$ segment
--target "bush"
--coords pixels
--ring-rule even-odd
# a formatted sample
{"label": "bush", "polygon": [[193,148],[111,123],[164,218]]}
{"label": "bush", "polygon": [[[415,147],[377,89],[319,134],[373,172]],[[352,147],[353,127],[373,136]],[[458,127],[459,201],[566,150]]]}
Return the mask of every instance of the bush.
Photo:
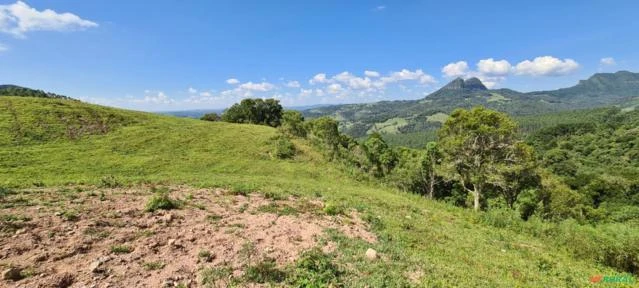
{"label": "bush", "polygon": [[111,252],[115,254],[127,254],[132,252],[133,250],[133,248],[129,246],[125,245],[115,245],[111,247]]}
{"label": "bush", "polygon": [[122,186],[122,184],[116,177],[112,175],[110,175],[102,177],[98,186],[100,188],[117,188]]}
{"label": "bush", "polygon": [[307,132],[304,123],[304,118],[300,112],[291,110],[286,110],[282,115],[282,125],[281,127],[283,132],[289,135],[297,137],[306,137]]}
{"label": "bush", "polygon": [[220,116],[216,113],[206,113],[208,114],[204,114],[200,119],[200,120],[209,121],[216,122],[214,121],[219,121],[221,120]]}
{"label": "bush", "polygon": [[159,192],[154,195],[147,203],[145,207],[145,211],[149,212],[153,212],[157,210],[166,210],[177,209],[180,205],[179,201],[170,198],[167,192]]}
{"label": "bush", "polygon": [[289,159],[293,157],[295,155],[296,151],[294,144],[285,136],[281,135],[278,139],[276,145],[275,154],[277,158],[282,159]]}

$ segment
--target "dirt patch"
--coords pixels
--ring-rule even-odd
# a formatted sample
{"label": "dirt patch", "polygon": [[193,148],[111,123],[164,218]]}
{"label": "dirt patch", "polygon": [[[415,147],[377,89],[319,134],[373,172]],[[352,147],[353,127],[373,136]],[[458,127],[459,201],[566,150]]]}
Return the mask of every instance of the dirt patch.
{"label": "dirt patch", "polygon": [[[22,279],[17,281],[0,279],[0,286],[19,287],[160,287],[181,284],[191,287],[198,286],[198,271],[210,267],[230,267],[235,275],[241,275],[247,258],[262,259],[266,257],[274,259],[278,265],[285,265],[295,260],[301,252],[317,246],[326,229],[336,229],[350,237],[357,237],[370,242],[376,242],[375,235],[366,230],[366,225],[354,211],[347,216],[329,216],[322,213],[322,202],[315,199],[291,198],[280,200],[265,199],[261,194],[231,195],[224,190],[171,187],[170,197],[184,200],[180,209],[145,212],[145,205],[152,194],[148,186],[123,189],[89,189],[82,191],[40,189],[9,196],[3,201],[19,204],[1,209],[0,236],[0,267],[3,271],[13,267],[20,268]],[[329,251],[335,249],[335,243],[330,242],[322,249]]]}

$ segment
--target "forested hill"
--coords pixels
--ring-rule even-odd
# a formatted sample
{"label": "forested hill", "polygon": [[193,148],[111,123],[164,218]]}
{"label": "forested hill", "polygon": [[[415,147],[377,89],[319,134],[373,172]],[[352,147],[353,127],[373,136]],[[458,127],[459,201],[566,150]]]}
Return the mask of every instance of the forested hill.
{"label": "forested hill", "polygon": [[338,120],[342,131],[355,137],[361,137],[374,132],[390,135],[422,133],[427,134],[439,128],[450,112],[457,108],[468,108],[479,105],[515,116],[522,116],[586,108],[590,108],[630,103],[639,99],[639,73],[621,71],[614,73],[598,73],[572,87],[555,90],[523,93],[509,89],[487,89],[478,78],[463,79],[459,78],[420,100],[395,101],[384,101],[375,103],[340,105],[312,109],[304,111],[305,116],[310,117],[331,116]]}
{"label": "forested hill", "polygon": [[0,96],[13,96],[28,97],[51,98],[64,99],[75,100],[70,97],[40,90],[33,89],[14,85],[0,85]]}

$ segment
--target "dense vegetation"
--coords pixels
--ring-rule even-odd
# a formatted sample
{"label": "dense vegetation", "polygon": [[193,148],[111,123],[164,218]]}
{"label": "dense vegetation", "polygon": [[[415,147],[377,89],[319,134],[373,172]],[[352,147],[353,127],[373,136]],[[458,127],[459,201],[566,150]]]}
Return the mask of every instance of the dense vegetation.
{"label": "dense vegetation", "polygon": [[0,85],[0,96],[13,96],[28,97],[49,98],[53,98],[73,100],[72,98],[65,96],[39,90],[32,89],[13,85]]}
{"label": "dense vegetation", "polygon": [[[359,212],[379,237],[379,243],[370,244],[333,233],[330,240],[338,245],[335,255],[323,254],[301,260],[292,279],[329,279],[346,287],[412,287],[408,273],[423,273],[417,286],[438,287],[516,287],[521,286],[586,287],[592,275],[618,275],[624,272],[638,274],[639,232],[631,205],[619,201],[636,192],[635,171],[637,112],[601,112],[605,121],[588,126],[543,130],[531,137],[519,134],[514,121],[507,116],[487,109],[460,110],[450,114],[436,142],[423,143],[424,149],[392,147],[379,134],[373,133],[362,142],[339,132],[337,120],[325,117],[307,120],[298,112],[282,111],[277,130],[270,127],[273,121],[261,121],[262,125],[244,125],[183,119],[100,107],[67,100],[2,97],[0,103],[0,171],[1,193],[18,193],[14,189],[37,186],[92,185],[120,186],[141,183],[172,183],[211,187],[224,187],[237,192],[256,191],[277,195],[318,196],[337,211],[353,209]],[[83,115],[112,115],[114,128],[80,137],[68,137],[64,120],[53,113],[59,109],[72,119],[85,119]],[[490,166],[485,178],[464,174],[472,168],[456,165],[454,157],[459,151],[483,157]],[[583,188],[570,182],[589,173],[599,175],[616,189],[613,194],[601,193],[611,191],[593,179]],[[564,158],[552,156],[555,150],[566,152],[576,163],[576,172],[568,175]],[[473,212],[474,194],[468,191],[475,183],[484,185],[479,195],[481,212]],[[371,245],[384,256],[382,261],[368,261],[361,255]],[[48,115],[47,121],[59,124],[45,129],[35,121],[39,114]],[[16,130],[22,135],[47,135],[28,141],[16,141]],[[480,150],[472,145],[476,137],[486,140]],[[600,137],[591,149],[587,146],[589,137]],[[597,165],[609,155],[607,166]],[[1,205],[19,205],[5,202],[0,196]],[[496,147],[506,147],[504,154]],[[517,165],[508,165],[512,158]],[[25,199],[20,205],[30,205]]]}
{"label": "dense vegetation", "polygon": [[222,114],[221,119],[226,122],[235,123],[242,123],[266,125],[273,127],[279,127],[283,109],[278,100],[272,99],[268,99],[264,100],[259,98],[255,99],[248,98],[241,101],[241,102],[233,105]]}

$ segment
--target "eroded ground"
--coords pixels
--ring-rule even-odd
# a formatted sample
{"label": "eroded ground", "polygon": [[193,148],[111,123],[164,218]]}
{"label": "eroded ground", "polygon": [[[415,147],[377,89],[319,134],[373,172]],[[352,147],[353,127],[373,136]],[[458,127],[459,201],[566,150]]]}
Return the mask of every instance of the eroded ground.
{"label": "eroded ground", "polygon": [[152,196],[160,193],[149,187],[141,186],[132,188],[99,189],[90,187],[28,190],[3,196],[0,205],[0,268],[4,271],[0,286],[20,287],[198,287],[203,285],[202,273],[207,269],[222,267],[235,277],[241,277],[248,264],[270,259],[278,266],[284,266],[296,260],[301,252],[318,247],[328,252],[335,248],[335,243],[322,241],[326,229],[334,229],[350,237],[357,237],[369,242],[376,242],[375,235],[367,231],[366,225],[353,210],[340,213],[328,211],[321,200],[295,197],[280,198],[275,195],[257,194],[242,195],[218,189],[198,189],[187,187],[161,188],[173,198],[181,200],[180,209],[145,211],[146,206]]}

